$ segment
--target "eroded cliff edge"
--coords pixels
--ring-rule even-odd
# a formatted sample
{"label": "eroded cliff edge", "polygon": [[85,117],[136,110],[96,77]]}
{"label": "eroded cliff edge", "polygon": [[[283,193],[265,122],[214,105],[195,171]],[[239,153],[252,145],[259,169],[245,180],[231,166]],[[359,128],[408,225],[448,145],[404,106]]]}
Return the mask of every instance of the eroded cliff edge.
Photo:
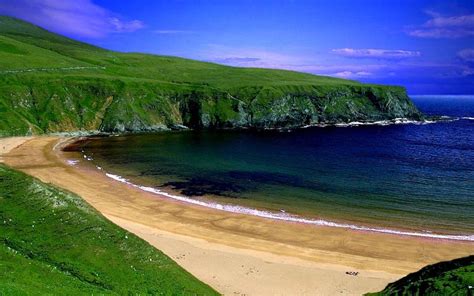
{"label": "eroded cliff edge", "polygon": [[422,115],[408,97],[404,89],[400,87],[365,85],[337,85],[333,86],[315,85],[295,85],[256,87],[244,87],[228,90],[196,85],[169,85],[152,82],[125,82],[118,79],[85,79],[81,77],[70,77],[52,80],[30,79],[23,77],[9,77],[8,81],[4,81],[0,90],[1,101],[0,108],[0,134],[7,135],[40,134],[44,133],[82,131],[121,132],[150,132],[185,126],[193,129],[212,128],[292,128],[323,123],[335,123],[355,121],[368,121],[387,120],[396,118],[421,119]]}

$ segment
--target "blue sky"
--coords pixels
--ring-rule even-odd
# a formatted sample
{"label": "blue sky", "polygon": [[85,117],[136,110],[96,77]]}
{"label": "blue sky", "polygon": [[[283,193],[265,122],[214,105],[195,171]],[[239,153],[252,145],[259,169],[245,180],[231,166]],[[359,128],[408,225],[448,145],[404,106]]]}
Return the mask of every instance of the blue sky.
{"label": "blue sky", "polygon": [[202,1],[170,0],[164,1],[68,0],[0,0],[0,13],[15,16],[68,36],[114,50],[152,53],[179,56],[237,66],[279,68],[352,79],[367,82],[406,86],[410,94],[474,94],[474,1],[409,1],[376,0],[354,1],[333,0],[321,1],[288,0],[258,1]]}

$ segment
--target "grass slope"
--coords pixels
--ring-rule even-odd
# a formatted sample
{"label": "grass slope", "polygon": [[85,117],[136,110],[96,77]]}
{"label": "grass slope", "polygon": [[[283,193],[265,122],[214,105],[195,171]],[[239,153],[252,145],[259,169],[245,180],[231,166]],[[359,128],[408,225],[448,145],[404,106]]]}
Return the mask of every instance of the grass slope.
{"label": "grass slope", "polygon": [[160,295],[216,295],[217,293],[185,271],[165,255],[134,235],[120,228],[107,220],[77,196],[60,190],[0,164],[0,295],[124,295],[128,294],[139,295],[147,294]]}
{"label": "grass slope", "polygon": [[313,123],[383,119],[399,117],[420,117],[419,113],[407,96],[403,88],[364,84],[354,81],[281,70],[246,68],[238,68],[174,57],[109,51],[55,34],[23,21],[9,17],[0,16],[0,135],[22,135],[28,133],[44,133],[64,131],[99,130],[107,132],[150,131],[183,125],[193,128],[274,127],[295,127]]}
{"label": "grass slope", "polygon": [[442,262],[427,266],[418,271],[407,276],[395,282],[388,285],[382,292],[367,294],[372,296],[395,295],[405,296],[420,295],[430,295],[434,296],[441,295],[451,295],[455,296],[468,295],[474,295],[474,255],[449,261]]}
{"label": "grass slope", "polygon": [[[1,71],[51,69],[49,74],[53,74],[55,69],[60,72],[58,76],[75,76],[129,79],[136,81],[149,81],[180,85],[198,85],[226,89],[234,87],[253,85],[266,86],[296,84],[351,84],[358,85],[358,82],[334,78],[289,71],[251,68],[238,68],[174,57],[134,53],[123,53],[106,50],[83,43],[49,32],[31,24],[10,17],[0,16],[0,61]],[[104,67],[99,72],[87,69],[81,70],[59,70],[63,67]]]}
{"label": "grass slope", "polygon": [[[360,84],[353,81],[289,71],[251,68],[238,68],[174,57],[134,53],[123,53],[106,50],[73,40],[47,31],[26,22],[10,17],[0,16],[0,35],[4,36],[3,44],[0,48],[3,59],[2,70],[18,70],[16,64],[20,55],[21,59],[30,58],[34,60],[39,59],[29,68],[55,68],[59,62],[64,66],[103,66],[107,68],[100,73],[104,76],[111,75],[122,78],[131,77],[137,79],[147,79],[177,84],[189,84],[208,85],[225,88],[246,85],[283,85],[296,83],[303,84],[313,83],[332,84]],[[45,50],[51,53],[50,59],[43,62],[38,58],[39,52]],[[94,71],[77,72],[81,75],[99,76]],[[38,52],[26,49],[23,46],[36,48]],[[65,60],[57,60],[58,56],[52,54],[61,55]]]}

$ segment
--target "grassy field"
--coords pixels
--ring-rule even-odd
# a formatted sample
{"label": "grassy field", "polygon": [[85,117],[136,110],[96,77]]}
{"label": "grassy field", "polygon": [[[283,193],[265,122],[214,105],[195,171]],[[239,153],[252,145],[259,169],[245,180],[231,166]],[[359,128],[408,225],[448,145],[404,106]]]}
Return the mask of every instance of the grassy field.
{"label": "grassy field", "polygon": [[[238,68],[174,57],[134,53],[123,53],[106,50],[73,40],[47,31],[28,23],[9,17],[0,17],[0,71],[49,69],[48,75],[57,72],[61,75],[74,75],[96,77],[103,77],[110,76],[121,79],[139,80],[161,82],[172,84],[194,84],[226,89],[234,87],[259,85],[260,86],[285,85],[338,84],[359,84],[358,82],[290,71],[249,68]],[[60,68],[75,67],[95,67],[104,67],[97,71],[88,69],[82,70],[66,70]]]}
{"label": "grassy field", "polygon": [[77,196],[41,182],[33,178],[0,165],[0,295],[142,295],[146,294],[161,295],[216,295],[217,293],[185,271],[165,255],[134,235],[120,228],[107,220]]}
{"label": "grassy field", "polygon": [[[360,83],[353,81],[289,71],[251,68],[238,68],[174,57],[134,53],[123,53],[106,50],[76,41],[44,30],[28,23],[9,17],[0,17],[0,72],[7,74],[38,74],[43,77],[54,77],[58,78],[66,76],[105,79],[110,78],[133,82],[153,82],[166,85],[170,88],[177,86],[209,87],[226,90],[243,86],[310,85],[320,84],[325,85],[359,85]],[[75,67],[87,67],[84,69],[75,69]]]}
{"label": "grassy field", "polygon": [[102,49],[55,34],[18,19],[0,16],[0,135],[18,135],[70,131],[85,131],[98,130],[108,132],[138,132],[160,130],[180,125],[185,125],[192,128],[223,128],[246,127],[266,128],[279,127],[296,127],[313,123],[358,120],[373,120],[401,117],[418,118],[420,114],[407,96],[404,88],[364,84],[354,81],[281,70],[232,67],[174,57],[134,53],[123,53]]}

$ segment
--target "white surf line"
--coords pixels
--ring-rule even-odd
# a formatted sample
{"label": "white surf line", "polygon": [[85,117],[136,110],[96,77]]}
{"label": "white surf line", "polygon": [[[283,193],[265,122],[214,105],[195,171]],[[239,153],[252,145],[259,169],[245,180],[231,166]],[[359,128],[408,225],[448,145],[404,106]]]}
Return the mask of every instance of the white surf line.
{"label": "white surf line", "polygon": [[397,118],[389,120],[371,121],[366,122],[364,121],[356,121],[341,123],[326,123],[312,124],[304,126],[301,128],[318,127],[346,127],[369,126],[377,126],[400,125],[406,124],[423,125],[436,123],[451,122],[459,120],[461,118],[457,117],[441,116],[439,120],[421,120],[423,121],[412,120],[405,118]]}
{"label": "white surf line", "polygon": [[62,146],[62,144],[68,141],[69,141],[75,137],[65,137],[67,138],[62,138],[58,141],[57,142],[52,149],[54,151],[55,151],[59,148],[58,147]]}
{"label": "white surf line", "polygon": [[114,180],[134,187],[146,192],[152,193],[157,195],[164,196],[180,201],[209,208],[234,213],[247,214],[260,217],[291,222],[301,223],[320,226],[325,226],[350,229],[354,230],[374,232],[398,235],[436,239],[441,239],[461,241],[474,241],[474,235],[448,235],[428,233],[407,231],[400,231],[391,229],[377,228],[340,223],[319,219],[309,219],[285,213],[278,213],[266,211],[234,205],[229,205],[210,202],[206,202],[168,193],[152,187],[143,186],[137,185],[120,176],[108,173],[105,173],[106,176]]}
{"label": "white surf line", "polygon": [[75,66],[77,67],[72,67],[52,68],[34,68],[26,69],[12,70],[8,70],[0,71],[1,74],[6,74],[23,73],[30,72],[49,71],[63,71],[74,70],[95,69],[101,69],[103,70],[107,68],[103,66],[89,66],[91,67],[83,66]]}

